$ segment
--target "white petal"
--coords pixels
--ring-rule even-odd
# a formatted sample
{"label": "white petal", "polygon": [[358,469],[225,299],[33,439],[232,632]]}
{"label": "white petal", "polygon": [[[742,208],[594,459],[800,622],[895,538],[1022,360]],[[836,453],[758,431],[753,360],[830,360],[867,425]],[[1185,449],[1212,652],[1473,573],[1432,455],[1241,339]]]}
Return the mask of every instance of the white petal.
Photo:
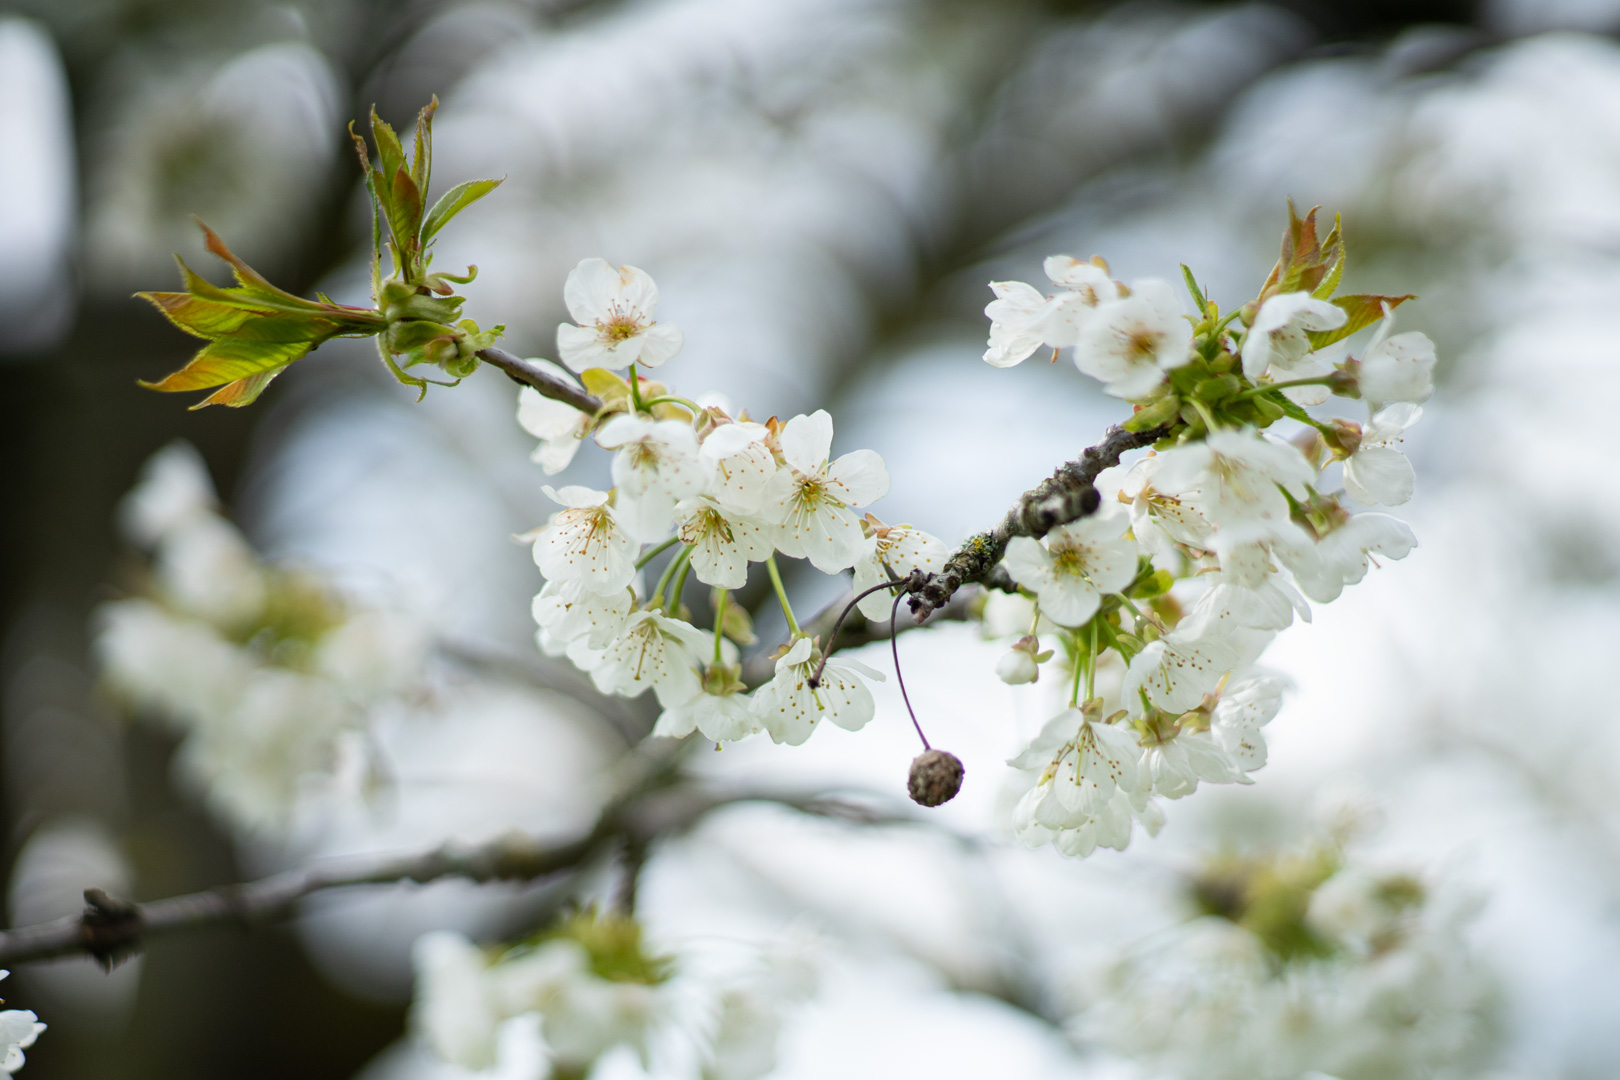
{"label": "white petal", "polygon": [[1370,446],[1359,450],[1345,461],[1344,480],[1346,492],[1357,501],[1365,505],[1382,504],[1388,506],[1402,505],[1410,499],[1415,489],[1415,470],[1404,454],[1391,448],[1379,446]]}
{"label": "white petal", "polygon": [[650,327],[641,334],[642,346],[638,363],[648,368],[657,367],[678,353],[683,343],[683,335],[680,329],[673,324],[661,323]]}
{"label": "white petal", "polygon": [[807,475],[815,475],[827,460],[833,435],[832,419],[826,410],[818,410],[808,416],[800,415],[790,419],[781,432],[779,440],[784,458],[790,465]]}
{"label": "white petal", "polygon": [[574,322],[587,326],[606,320],[611,316],[611,305],[618,291],[620,273],[603,258],[588,258],[581,261],[567,276],[564,286],[564,301]]}
{"label": "white petal", "polygon": [[576,372],[581,372],[591,367],[600,366],[615,368],[623,368],[629,361],[613,362],[600,334],[593,328],[589,329],[565,323],[559,325],[557,333],[558,354],[563,363]]}
{"label": "white petal", "polygon": [[841,456],[828,468],[827,477],[838,490],[834,492],[840,500],[854,506],[866,506],[887,494],[890,487],[890,478],[883,460],[876,452],[869,450],[857,450]]}
{"label": "white petal", "polygon": [[603,505],[608,500],[608,493],[577,485],[568,485],[560,489],[555,489],[548,485],[543,485],[542,492],[552,501],[568,508],[585,508]]}

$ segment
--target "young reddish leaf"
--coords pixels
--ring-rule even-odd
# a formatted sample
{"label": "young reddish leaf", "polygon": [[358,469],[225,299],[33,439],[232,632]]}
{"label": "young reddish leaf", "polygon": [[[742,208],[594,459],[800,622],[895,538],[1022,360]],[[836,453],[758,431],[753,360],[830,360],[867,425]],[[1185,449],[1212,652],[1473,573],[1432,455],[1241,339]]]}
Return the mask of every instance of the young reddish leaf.
{"label": "young reddish leaf", "polygon": [[190,410],[194,411],[210,405],[222,405],[227,407],[240,408],[252,403],[259,396],[272,380],[284,370],[285,366],[273,369],[227,384],[202,401],[190,406]]}
{"label": "young reddish leaf", "polygon": [[307,355],[317,342],[250,342],[227,338],[212,342],[205,346],[182,368],[155,382],[139,381],[143,387],[164,392],[179,392],[204,389],[220,386],[283,367]]}
{"label": "young reddish leaf", "polygon": [[423,208],[423,196],[407,172],[401,168],[393,174],[390,196],[386,207],[390,230],[393,236],[397,255],[413,267],[410,276],[414,277],[415,254],[420,248],[419,232],[421,227]]}
{"label": "young reddish leaf", "polygon": [[1386,296],[1371,294],[1352,294],[1332,299],[1332,303],[1346,311],[1348,318],[1344,325],[1334,330],[1308,333],[1312,349],[1320,349],[1344,339],[1372,324],[1383,317],[1383,305],[1387,304],[1392,309],[1414,296],[1410,294],[1398,296]]}
{"label": "young reddish leaf", "polygon": [[1347,253],[1343,237],[1341,216],[1336,214],[1333,228],[1322,244],[1319,256],[1319,262],[1330,267],[1326,275],[1312,291],[1313,299],[1329,299],[1338,286],[1344,271]]}

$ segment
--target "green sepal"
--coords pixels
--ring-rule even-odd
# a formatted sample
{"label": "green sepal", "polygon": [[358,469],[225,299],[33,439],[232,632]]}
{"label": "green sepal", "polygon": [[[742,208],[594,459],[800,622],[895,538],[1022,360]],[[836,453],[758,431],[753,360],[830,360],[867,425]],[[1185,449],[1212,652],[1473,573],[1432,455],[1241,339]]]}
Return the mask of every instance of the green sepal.
{"label": "green sepal", "polygon": [[1153,599],[1169,591],[1175,579],[1167,570],[1159,569],[1144,577],[1140,577],[1128,590],[1128,595],[1134,599]]}
{"label": "green sepal", "polygon": [[1217,377],[1204,379],[1197,383],[1194,388],[1194,395],[1208,404],[1215,404],[1226,400],[1237,394],[1243,388],[1243,382],[1238,376],[1229,373]]}
{"label": "green sepal", "polygon": [[1145,431],[1174,421],[1180,411],[1181,405],[1180,399],[1172,392],[1157,400],[1140,408],[1122,425],[1125,430],[1135,432]]}

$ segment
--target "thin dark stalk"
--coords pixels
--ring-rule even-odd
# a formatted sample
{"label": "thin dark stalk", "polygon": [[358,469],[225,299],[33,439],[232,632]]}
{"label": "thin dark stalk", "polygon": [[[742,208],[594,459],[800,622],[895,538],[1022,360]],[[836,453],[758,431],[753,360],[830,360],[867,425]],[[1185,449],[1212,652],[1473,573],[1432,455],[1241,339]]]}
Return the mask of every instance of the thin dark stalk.
{"label": "thin dark stalk", "polygon": [[900,592],[895,595],[891,611],[891,633],[890,637],[894,664],[898,684],[909,715],[926,751],[932,750],[912,707],[904,681],[898,655],[898,636],[894,628],[900,601],[907,593]]}
{"label": "thin dark stalk", "polygon": [[[900,586],[905,587],[896,597],[905,595],[912,583],[909,577],[890,580],[863,591],[852,597],[838,617],[829,636],[828,642],[815,671],[808,681],[809,687],[813,690],[819,688],[823,672],[828,658],[834,650],[838,634],[846,618],[861,600],[879,591]],[[891,618],[891,635],[893,631],[893,622]]]}

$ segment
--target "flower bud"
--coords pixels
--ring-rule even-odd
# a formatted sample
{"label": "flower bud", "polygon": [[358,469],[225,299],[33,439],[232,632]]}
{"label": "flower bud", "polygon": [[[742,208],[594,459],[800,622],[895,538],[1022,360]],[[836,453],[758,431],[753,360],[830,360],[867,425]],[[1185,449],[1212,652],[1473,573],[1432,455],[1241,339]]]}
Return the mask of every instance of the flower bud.
{"label": "flower bud", "polygon": [[931,748],[914,759],[911,765],[908,783],[908,794],[913,801],[927,807],[938,806],[954,798],[962,785],[964,774],[963,764],[955,755]]}
{"label": "flower bud", "polygon": [[996,666],[996,673],[1003,682],[1012,685],[1017,685],[1036,682],[1039,675],[1039,669],[1033,656],[1028,652],[1014,647],[1004,654]]}

